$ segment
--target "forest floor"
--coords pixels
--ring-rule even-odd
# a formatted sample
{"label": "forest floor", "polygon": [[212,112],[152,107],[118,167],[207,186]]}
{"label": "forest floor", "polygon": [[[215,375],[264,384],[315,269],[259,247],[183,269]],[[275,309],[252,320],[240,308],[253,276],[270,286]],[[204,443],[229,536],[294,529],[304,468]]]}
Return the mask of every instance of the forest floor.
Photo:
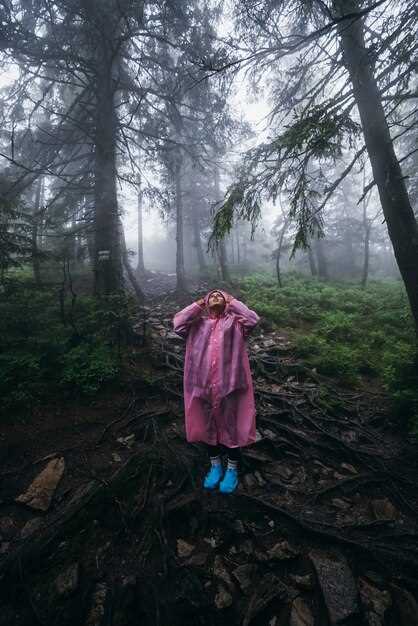
{"label": "forest floor", "polygon": [[182,391],[183,341],[172,332],[171,321],[175,311],[206,291],[207,284],[184,300],[170,292],[174,277],[150,276],[147,343],[132,348],[126,365],[129,377],[119,391],[106,389],[95,403],[45,406],[29,420],[5,423],[0,436],[3,461],[0,474],[0,625],[60,624],[94,626],[162,625],[327,626],[332,623],[348,626],[412,626],[418,623],[418,445],[399,432],[389,413],[384,391],[366,382],[360,387],[346,387],[318,374],[296,358],[287,334],[274,329],[263,319],[248,341],[257,405],[257,443],[243,450],[239,486],[232,496],[202,490],[201,483],[208,466],[202,446],[185,442]]}

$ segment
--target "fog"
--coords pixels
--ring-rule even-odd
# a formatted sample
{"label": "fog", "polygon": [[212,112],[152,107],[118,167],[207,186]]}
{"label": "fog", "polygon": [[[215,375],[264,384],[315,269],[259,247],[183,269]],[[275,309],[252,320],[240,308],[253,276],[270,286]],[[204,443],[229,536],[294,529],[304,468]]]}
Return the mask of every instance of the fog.
{"label": "fog", "polygon": [[[253,7],[243,11],[240,2],[190,4],[189,13],[181,5],[166,10],[150,2],[137,15],[127,0],[115,13],[87,11],[70,1],[48,13],[41,0],[20,6],[16,2],[3,19],[8,28],[2,53],[1,104],[1,191],[9,225],[15,210],[32,233],[30,246],[37,273],[61,257],[91,273],[95,291],[109,292],[136,279],[137,294],[149,270],[176,274],[178,290],[187,289],[189,277],[203,275],[208,267],[225,279],[229,268],[240,275],[259,269],[280,277],[280,272],[295,271],[321,277],[367,282],[368,278],[398,278],[408,284],[410,260],[403,259],[402,249],[414,249],[413,237],[408,244],[398,234],[416,229],[416,152],[413,147],[416,129],[414,46],[397,59],[383,46],[379,53],[379,74],[363,78],[370,83],[361,98],[352,68],[341,62],[341,49],[348,59],[351,53],[336,20],[328,24],[322,13],[307,14],[297,3],[277,16],[282,30],[278,36],[273,16]],[[382,151],[374,143],[373,114],[366,105],[376,83],[381,91],[380,123],[387,125],[397,157],[403,168],[403,189],[388,188],[386,168],[392,158],[374,157]],[[366,45],[374,45],[375,32],[386,33],[393,20],[401,20],[401,4],[367,9]],[[395,197],[404,198],[407,209],[391,208]],[[14,264],[20,253],[5,257],[4,269]],[[407,38],[414,32],[412,17],[404,33]],[[114,44],[119,50],[114,58],[107,55]],[[160,40],[160,29],[167,33],[167,40]],[[414,292],[414,277],[407,291]],[[406,215],[403,226],[396,221]]]}

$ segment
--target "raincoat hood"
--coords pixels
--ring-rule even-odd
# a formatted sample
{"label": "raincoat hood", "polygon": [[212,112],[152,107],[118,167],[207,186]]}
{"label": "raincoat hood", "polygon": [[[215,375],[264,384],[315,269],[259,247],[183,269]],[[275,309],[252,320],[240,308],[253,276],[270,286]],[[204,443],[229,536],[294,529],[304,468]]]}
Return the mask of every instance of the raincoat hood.
{"label": "raincoat hood", "polygon": [[207,293],[204,299],[205,301],[206,306],[208,306],[209,302],[209,298],[212,293],[216,292],[221,293],[226,303],[226,292],[225,292],[220,289],[213,289]]}
{"label": "raincoat hood", "polygon": [[[224,314],[227,302],[226,296],[226,292],[225,292],[220,289],[213,289],[207,293],[204,299],[205,303],[205,304],[208,308],[209,302],[209,298],[212,293],[216,292],[221,293],[224,299],[225,304],[221,314],[222,315]],[[210,313],[209,311],[209,315],[213,315]]]}

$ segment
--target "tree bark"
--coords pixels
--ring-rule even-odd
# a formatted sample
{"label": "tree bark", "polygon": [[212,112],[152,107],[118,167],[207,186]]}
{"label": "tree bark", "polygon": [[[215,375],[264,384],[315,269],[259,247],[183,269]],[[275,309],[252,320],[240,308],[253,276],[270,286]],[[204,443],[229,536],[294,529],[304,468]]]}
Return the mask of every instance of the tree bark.
{"label": "tree bark", "polygon": [[205,275],[207,271],[207,265],[204,256],[201,239],[200,232],[200,228],[199,213],[198,206],[192,210],[192,215],[191,217],[193,233],[194,245],[196,252],[200,275]]}
{"label": "tree bark", "polygon": [[[345,62],[353,87],[353,91],[359,112],[366,145],[388,230],[400,272],[406,288],[415,324],[416,337],[418,341],[418,225],[410,201],[400,166],[395,152],[378,87],[365,44],[362,18],[340,23],[339,34]],[[358,0],[333,0],[334,7],[340,16],[348,12],[360,10]]]}
{"label": "tree bark", "polygon": [[313,253],[311,245],[308,248],[308,257],[311,274],[312,276],[316,276],[319,274],[318,273],[315,261],[314,253]]}
{"label": "tree bark", "polygon": [[240,238],[239,223],[237,222],[235,227],[236,233],[236,252],[237,254],[236,261],[239,266],[240,262]]}
{"label": "tree bark", "polygon": [[364,259],[361,286],[364,289],[366,286],[368,278],[369,265],[370,249],[370,238],[371,224],[368,220],[365,226],[365,230],[364,253]]}
{"label": "tree bark", "polygon": [[41,205],[42,185],[43,177],[39,177],[36,186],[35,193],[33,217],[33,222],[31,232],[32,264],[34,277],[36,285],[41,286],[41,281],[40,264],[38,247],[39,225],[42,220],[41,211]]}
{"label": "tree bark", "polygon": [[[221,273],[222,280],[226,282],[230,282],[230,278],[228,266],[227,254],[225,242],[224,238],[219,241],[218,248],[218,255]],[[220,180],[220,175],[219,168],[216,164],[215,169],[215,176],[214,180],[215,184],[215,200],[217,203],[221,201]]]}
{"label": "tree bark", "polygon": [[183,209],[182,186],[181,176],[182,162],[182,158],[180,154],[176,154],[174,167],[175,185],[176,220],[176,269],[177,283],[176,287],[177,291],[182,292],[187,291],[184,262],[184,220]]}
{"label": "tree bark", "polygon": [[137,178],[138,182],[137,203],[137,220],[138,238],[137,251],[138,255],[137,264],[137,272],[140,276],[145,274],[144,254],[143,243],[143,208],[142,197],[141,176],[139,173]]}
{"label": "tree bark", "polygon": [[145,295],[141,288],[134,271],[130,264],[129,259],[128,248],[127,250],[126,242],[122,220],[121,222],[120,218],[118,223],[119,231],[119,236],[121,244],[123,262],[123,266],[135,292],[137,298],[140,303],[143,303],[145,300]]}
{"label": "tree bark", "polygon": [[111,57],[112,51],[105,46],[106,42],[104,39],[101,51],[101,62],[97,77],[97,109],[95,147],[95,181],[94,186],[95,208],[94,221],[95,243],[95,251],[94,270],[95,278],[94,289],[95,295],[110,294],[123,289],[123,277],[121,247],[118,232],[118,207],[116,187],[116,145],[117,119],[115,105],[115,89],[112,78],[112,69],[115,62]]}
{"label": "tree bark", "polygon": [[327,280],[329,276],[328,275],[327,261],[323,247],[323,242],[321,238],[314,238],[314,249],[316,253],[317,261],[318,276],[323,279]]}
{"label": "tree bark", "polygon": [[276,271],[278,283],[281,288],[282,284],[280,268],[280,261],[284,238],[285,233],[290,223],[290,219],[285,219],[283,226],[280,233],[276,258]]}

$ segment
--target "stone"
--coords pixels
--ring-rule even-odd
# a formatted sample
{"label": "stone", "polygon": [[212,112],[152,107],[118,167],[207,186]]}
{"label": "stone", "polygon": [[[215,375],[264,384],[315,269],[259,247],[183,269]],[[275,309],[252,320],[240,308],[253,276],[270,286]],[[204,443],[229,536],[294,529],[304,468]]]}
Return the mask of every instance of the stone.
{"label": "stone", "polygon": [[129,448],[133,446],[135,442],[135,434],[133,433],[125,437],[121,437],[117,438],[117,442],[118,442],[125,446]]}
{"label": "stone", "polygon": [[272,347],[276,345],[276,342],[271,338],[266,338],[268,339],[264,339],[262,343],[264,348],[268,348]]}
{"label": "stone", "polygon": [[189,557],[196,547],[192,545],[181,539],[177,539],[177,552],[179,557],[181,558],[185,558]]}
{"label": "stone", "polygon": [[10,542],[1,542],[0,545],[0,554],[6,554],[9,550],[10,546]]}
{"label": "stone", "polygon": [[106,583],[97,583],[94,591],[90,608],[87,618],[83,626],[99,626],[103,623],[103,619],[105,615],[106,603],[108,596],[108,588]]}
{"label": "stone", "polygon": [[185,561],[185,565],[189,566],[190,567],[202,567],[206,565],[207,560],[208,556],[206,553],[202,552],[203,553],[198,553],[193,555]]}
{"label": "stone", "polygon": [[237,519],[234,520],[234,528],[236,532],[240,534],[244,534],[245,532],[245,528],[243,523],[242,520],[241,520],[237,518]]}
{"label": "stone", "polygon": [[63,475],[65,467],[65,462],[63,457],[59,457],[51,460],[38,476],[32,482],[26,492],[17,497],[15,501],[23,503],[34,509],[45,511],[49,509],[53,497],[57,487]]}
{"label": "stone", "polygon": [[253,582],[252,578],[254,574],[255,568],[253,564],[243,564],[234,569],[232,572],[233,575],[238,582],[240,587],[244,593],[248,592],[252,586]]}
{"label": "stone", "polygon": [[352,465],[348,463],[343,462],[340,466],[343,470],[344,469],[353,474],[357,474],[358,472],[356,468]]}
{"label": "stone", "polygon": [[217,547],[218,545],[217,539],[214,537],[205,537],[203,540],[210,545],[213,549]]}
{"label": "stone", "polygon": [[122,459],[118,453],[114,452],[112,452],[112,457],[113,461],[118,463],[122,462]]}
{"label": "stone", "polygon": [[345,510],[346,509],[350,508],[351,504],[348,502],[342,499],[338,498],[333,498],[331,501],[332,505],[337,508]]}
{"label": "stone", "polygon": [[289,575],[290,579],[294,582],[297,587],[304,590],[309,590],[313,589],[314,585],[313,577],[309,574],[305,575]]}
{"label": "stone", "polygon": [[270,559],[285,560],[295,558],[298,554],[298,552],[292,548],[286,540],[282,540],[274,545],[268,552]]}
{"label": "stone", "polygon": [[379,499],[375,499],[371,501],[371,507],[374,515],[376,519],[383,520],[393,520],[399,518],[399,513],[396,508],[388,498],[383,498]]}
{"label": "stone", "polygon": [[400,619],[399,626],[418,626],[418,605],[412,593],[394,584],[390,584],[390,586],[394,603],[398,611]]}
{"label": "stone", "polygon": [[224,561],[220,555],[216,555],[214,560],[213,571],[214,576],[224,581],[228,587],[228,588],[233,589],[234,585],[232,581],[229,573],[225,565]]}
{"label": "stone", "polygon": [[221,610],[227,608],[232,605],[233,600],[231,595],[223,586],[219,586],[214,600],[216,608]]}
{"label": "stone", "polygon": [[244,552],[248,556],[252,555],[254,551],[254,547],[250,539],[246,539],[240,546],[240,552]]}
{"label": "stone", "polygon": [[261,474],[257,469],[254,473],[254,475],[256,479],[260,486],[264,486],[266,483],[266,482],[261,475]]}
{"label": "stone", "polygon": [[314,626],[314,618],[310,608],[302,598],[299,595],[292,603],[289,622],[289,626]]}
{"label": "stone", "polygon": [[381,590],[372,585],[369,581],[362,577],[358,578],[358,587],[362,603],[366,610],[367,616],[369,623],[378,626],[383,626],[385,622],[385,612],[392,604],[392,600],[390,592],[387,590]]}
{"label": "stone", "polygon": [[257,486],[257,481],[253,474],[245,474],[243,478],[243,480],[244,484],[247,489],[251,489]]}
{"label": "stone", "polygon": [[18,529],[14,520],[11,517],[7,516],[0,519],[0,537],[3,537],[5,539],[10,539],[14,537],[17,533]]}
{"label": "stone", "polygon": [[337,479],[337,480],[341,480],[346,478],[345,476],[340,473],[336,471],[333,472],[333,477]]}
{"label": "stone", "polygon": [[327,553],[317,550],[310,550],[309,557],[314,567],[327,609],[331,625],[341,624],[348,619],[358,615],[359,611],[358,594],[356,584],[346,559],[340,554],[333,554]]}
{"label": "stone", "polygon": [[284,479],[287,480],[291,479],[293,475],[293,471],[288,467],[284,465],[276,464],[273,465],[269,467],[269,472],[273,473],[278,475]]}
{"label": "stone", "polygon": [[42,526],[43,522],[42,518],[36,517],[29,520],[22,528],[20,533],[21,539],[25,539],[38,531]]}
{"label": "stone", "polygon": [[358,440],[358,436],[356,432],[352,430],[349,430],[341,432],[341,439],[346,443],[350,443],[355,442]]}
{"label": "stone", "polygon": [[69,566],[66,570],[59,575],[55,581],[55,585],[58,595],[66,597],[76,590],[78,586],[79,578],[79,567],[78,563],[74,563]]}
{"label": "stone", "polygon": [[272,440],[278,439],[277,438],[277,434],[271,430],[269,429],[264,429],[263,432],[264,436],[269,439]]}

